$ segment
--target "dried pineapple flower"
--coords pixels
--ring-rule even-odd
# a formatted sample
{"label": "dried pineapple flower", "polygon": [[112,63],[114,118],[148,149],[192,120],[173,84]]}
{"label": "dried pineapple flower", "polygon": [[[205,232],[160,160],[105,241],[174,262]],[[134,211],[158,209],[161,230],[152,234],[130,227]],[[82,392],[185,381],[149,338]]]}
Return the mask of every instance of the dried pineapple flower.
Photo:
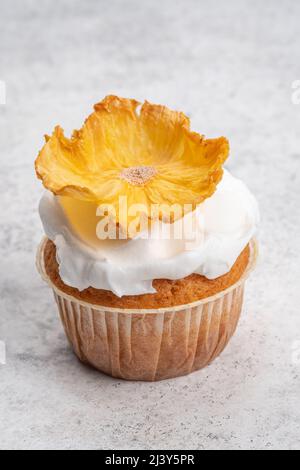
{"label": "dried pineapple flower", "polygon": [[[147,208],[146,214],[149,218],[154,217],[150,209],[151,205],[189,205],[193,211],[197,205],[213,194],[223,174],[222,166],[229,153],[229,145],[226,138],[208,139],[190,130],[189,120],[183,113],[170,110],[166,107],[145,102],[138,113],[139,102],[131,99],[125,99],[114,96],[107,96],[104,100],[95,106],[95,112],[89,116],[81,130],[75,131],[70,139],[66,138],[61,127],[56,127],[51,137],[46,137],[46,143],[40,152],[35,164],[37,176],[42,180],[45,187],[56,195],[63,196],[96,204],[112,205],[115,209],[117,222],[122,218],[119,212],[119,196],[127,196],[128,207],[132,204],[142,204]],[[157,217],[163,218],[163,210],[158,210]]]}

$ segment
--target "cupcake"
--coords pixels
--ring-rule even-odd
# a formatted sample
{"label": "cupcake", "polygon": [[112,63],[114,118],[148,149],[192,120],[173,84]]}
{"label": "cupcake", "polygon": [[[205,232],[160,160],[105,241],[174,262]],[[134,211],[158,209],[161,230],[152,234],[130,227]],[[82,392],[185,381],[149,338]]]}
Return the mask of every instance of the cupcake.
{"label": "cupcake", "polygon": [[109,96],[98,104],[83,126],[68,139],[60,127],[56,127],[51,137],[47,137],[35,163],[36,173],[46,189],[40,203],[40,214],[46,235],[38,249],[37,266],[43,278],[52,288],[67,337],[80,360],[111,376],[131,380],[153,381],[184,375],[207,366],[223,351],[236,329],[242,308],[244,284],[255,263],[258,249],[254,237],[259,218],[256,200],[243,183],[222,167],[229,154],[229,144],[226,138],[207,139],[191,130],[189,120],[183,113],[170,110],[166,107],[145,102],[142,106],[135,100]]}

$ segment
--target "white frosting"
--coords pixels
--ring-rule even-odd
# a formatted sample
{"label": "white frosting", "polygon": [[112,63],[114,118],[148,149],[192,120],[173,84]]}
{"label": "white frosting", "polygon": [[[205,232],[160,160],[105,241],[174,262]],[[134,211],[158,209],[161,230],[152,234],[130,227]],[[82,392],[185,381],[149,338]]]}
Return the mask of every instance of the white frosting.
{"label": "white frosting", "polygon": [[229,271],[242,251],[255,233],[259,219],[258,207],[255,199],[243,182],[233,177],[229,172],[225,171],[214,195],[199,205],[196,211],[187,215],[180,221],[175,222],[172,227],[175,232],[183,227],[184,235],[179,239],[164,239],[166,230],[170,230],[170,225],[160,222],[156,222],[150,238],[146,239],[144,234],[130,241],[108,240],[100,241],[97,249],[89,246],[77,237],[71,228],[65,215],[56,197],[49,192],[45,193],[40,204],[40,214],[46,234],[56,245],[61,278],[66,284],[83,290],[89,287],[110,290],[118,296],[129,295],[136,295],[156,292],[151,283],[155,279],[181,279],[195,272],[213,280]]}

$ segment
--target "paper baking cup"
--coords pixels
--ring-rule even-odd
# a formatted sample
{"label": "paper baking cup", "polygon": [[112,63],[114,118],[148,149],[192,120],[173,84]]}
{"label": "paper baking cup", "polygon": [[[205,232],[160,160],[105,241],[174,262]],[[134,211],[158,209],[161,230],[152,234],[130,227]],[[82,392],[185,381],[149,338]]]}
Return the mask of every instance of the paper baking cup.
{"label": "paper baking cup", "polygon": [[168,308],[135,310],[103,307],[85,302],[68,295],[54,285],[46,272],[44,262],[44,250],[47,239],[44,239],[39,248],[37,258],[37,267],[42,277],[53,289],[59,312],[67,337],[80,361],[86,363],[103,372],[114,377],[129,380],[155,381],[185,375],[207,366],[223,351],[236,329],[242,308],[245,281],[255,264],[257,256],[257,244],[255,240],[250,241],[250,256],[247,268],[239,281],[227,289],[215,295],[190,304]]}

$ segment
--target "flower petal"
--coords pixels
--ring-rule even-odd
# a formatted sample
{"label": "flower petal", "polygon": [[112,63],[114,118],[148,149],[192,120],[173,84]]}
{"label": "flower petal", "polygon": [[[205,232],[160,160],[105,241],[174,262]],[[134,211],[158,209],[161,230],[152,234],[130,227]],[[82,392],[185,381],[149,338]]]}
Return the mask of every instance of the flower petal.
{"label": "flower petal", "polygon": [[189,119],[183,113],[171,110],[164,106],[151,104],[146,101],[142,106],[140,115],[141,129],[143,139],[143,143],[149,150],[149,155],[151,155],[151,160],[150,164],[160,164],[178,161],[184,150],[184,142],[185,136],[184,129],[189,130]]}

